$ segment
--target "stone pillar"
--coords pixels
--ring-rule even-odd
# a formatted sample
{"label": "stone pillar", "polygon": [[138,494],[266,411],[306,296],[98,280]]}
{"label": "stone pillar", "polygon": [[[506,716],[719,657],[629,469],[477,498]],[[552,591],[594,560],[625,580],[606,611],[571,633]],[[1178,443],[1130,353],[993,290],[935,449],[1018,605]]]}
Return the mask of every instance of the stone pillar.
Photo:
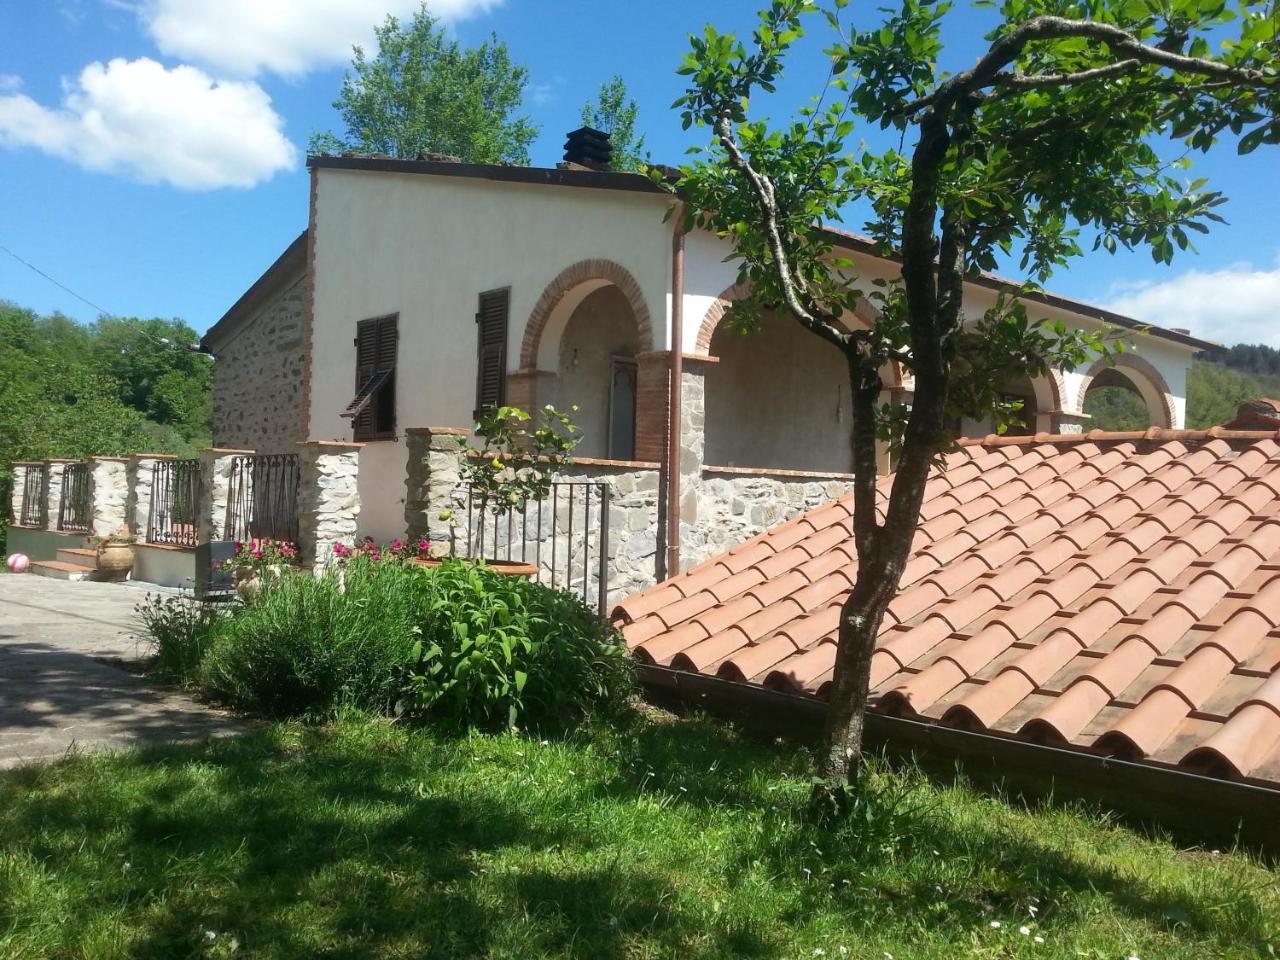
{"label": "stone pillar", "polygon": [[635,456],[638,461],[661,462],[666,460],[667,440],[667,428],[669,413],[669,389],[670,355],[666,350],[640,353],[637,357],[637,378]]}
{"label": "stone pillar", "polygon": [[711,364],[718,362],[718,358],[687,355],[683,358],[681,381],[680,439],[680,569],[688,569],[706,557],[707,532],[700,522],[699,505],[705,462],[705,375]]}
{"label": "stone pillar", "polygon": [[90,532],[92,536],[104,538],[119,533],[129,533],[129,518],[127,510],[129,496],[128,477],[128,458],[94,457],[90,459]]}
{"label": "stone pillar", "polygon": [[227,511],[230,493],[230,477],[233,459],[238,456],[252,455],[254,451],[217,448],[207,448],[199,451],[198,455],[200,476],[197,521],[197,538],[199,543],[225,540]]}
{"label": "stone pillar", "polygon": [[331,558],[334,545],[339,543],[352,544],[356,535],[360,504],[358,489],[360,443],[332,441],[306,441],[298,444],[299,486],[298,494],[299,546],[303,565],[317,571],[323,570]]}
{"label": "stone pillar", "polygon": [[76,461],[62,458],[46,459],[44,468],[47,474],[46,497],[45,529],[57,532],[62,495],[63,473],[65,466]]}
{"label": "stone pillar", "polygon": [[[458,497],[461,477],[461,462],[464,451],[459,439],[469,436],[469,430],[441,427],[425,427],[406,429],[408,460],[406,483],[405,516],[408,539],[413,542],[423,538],[430,540],[433,557],[451,554],[453,546],[453,522],[464,520],[459,514],[461,507]],[[455,521],[442,516],[451,512]]]}
{"label": "stone pillar", "polygon": [[140,540],[145,540],[148,534],[156,465],[160,462],[176,459],[172,454],[139,453],[129,458],[128,471],[129,496],[127,511],[131,532]]}
{"label": "stone pillar", "polygon": [[1080,434],[1084,432],[1092,416],[1081,412],[1075,412],[1063,410],[1056,410],[1049,413],[1050,422],[1048,425],[1051,432],[1061,434]]}

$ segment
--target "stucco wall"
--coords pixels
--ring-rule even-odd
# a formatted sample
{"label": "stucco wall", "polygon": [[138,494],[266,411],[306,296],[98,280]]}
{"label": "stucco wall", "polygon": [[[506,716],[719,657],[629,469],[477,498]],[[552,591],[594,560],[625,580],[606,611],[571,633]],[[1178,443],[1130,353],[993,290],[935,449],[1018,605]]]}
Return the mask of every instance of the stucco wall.
{"label": "stucco wall", "polygon": [[[215,447],[254,450],[267,453],[292,452],[294,444],[302,439],[301,406],[305,275],[300,275],[286,286],[279,295],[212,345],[216,359],[214,367],[213,440]],[[332,386],[321,393],[327,396],[333,392]]]}
{"label": "stucco wall", "polygon": [[[546,287],[569,266],[590,259],[616,261],[634,277],[656,328],[665,330],[670,270],[670,226],[661,222],[670,199],[653,194],[493,182],[481,179],[320,170],[317,187],[311,439],[351,439],[350,423],[339,416],[354,389],[354,329],[359,319],[398,312],[397,432],[416,426],[471,424],[475,396],[477,295],[486,290],[511,287],[508,371],[518,369],[526,322]],[[376,452],[386,441],[368,444],[361,455],[362,529],[391,531],[404,494],[403,454]],[[557,357],[559,329],[549,323],[547,333]],[[366,470],[364,464],[385,458],[387,470]]]}
{"label": "stucco wall", "polygon": [[852,469],[849,441],[850,403],[847,368],[840,352],[802,328],[790,317],[772,315],[765,318],[759,331],[741,336],[722,326],[712,339],[711,352],[720,362],[708,365],[705,376],[706,430],[705,461],[711,465],[763,467],[817,471],[847,472]]}

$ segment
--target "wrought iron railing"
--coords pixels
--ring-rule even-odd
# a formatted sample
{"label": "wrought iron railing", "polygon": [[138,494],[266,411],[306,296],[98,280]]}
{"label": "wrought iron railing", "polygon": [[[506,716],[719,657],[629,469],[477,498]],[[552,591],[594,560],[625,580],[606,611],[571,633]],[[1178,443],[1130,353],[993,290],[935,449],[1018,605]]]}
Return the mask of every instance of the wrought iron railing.
{"label": "wrought iron railing", "polygon": [[225,539],[239,541],[255,539],[287,540],[296,543],[298,538],[298,517],[297,500],[299,481],[298,456],[291,454],[243,456],[232,458]]}
{"label": "wrought iron railing", "polygon": [[18,521],[23,526],[44,527],[46,522],[47,496],[47,472],[41,468],[27,467],[24,477],[20,513]]}
{"label": "wrought iron railing", "polygon": [[90,464],[86,462],[67,463],[63,468],[59,507],[58,530],[70,532],[86,532],[90,529],[91,509]]}
{"label": "wrought iron railing", "polygon": [[197,506],[199,499],[199,460],[158,460],[153,473],[146,539],[149,543],[188,547],[197,546]]}
{"label": "wrought iron railing", "polygon": [[467,491],[465,536],[455,543],[455,551],[474,559],[523,563],[538,567],[538,581],[578,592],[589,605],[595,605],[603,617],[607,612],[609,585],[609,521],[610,487],[606,483],[584,482],[554,482],[547,499],[527,502],[524,506],[498,517],[486,509],[478,494]]}

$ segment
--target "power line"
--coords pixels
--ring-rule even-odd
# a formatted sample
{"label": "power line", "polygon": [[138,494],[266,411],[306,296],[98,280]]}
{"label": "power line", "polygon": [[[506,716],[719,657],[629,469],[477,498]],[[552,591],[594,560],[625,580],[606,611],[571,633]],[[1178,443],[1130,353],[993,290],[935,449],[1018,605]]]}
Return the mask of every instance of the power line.
{"label": "power line", "polygon": [[[72,296],[93,308],[102,316],[119,316],[109,311],[73,290],[19,255],[1,243],[0,250],[48,281]],[[177,344],[168,338],[158,337],[146,330],[139,327],[137,332],[158,344],[169,347],[179,347],[194,352],[200,352],[197,345]]]}
{"label": "power line", "polygon": [[79,300],[92,307],[103,315],[112,316],[111,312],[101,307],[57,280],[33,264],[23,258],[2,244],[0,244],[0,250],[48,281]]}

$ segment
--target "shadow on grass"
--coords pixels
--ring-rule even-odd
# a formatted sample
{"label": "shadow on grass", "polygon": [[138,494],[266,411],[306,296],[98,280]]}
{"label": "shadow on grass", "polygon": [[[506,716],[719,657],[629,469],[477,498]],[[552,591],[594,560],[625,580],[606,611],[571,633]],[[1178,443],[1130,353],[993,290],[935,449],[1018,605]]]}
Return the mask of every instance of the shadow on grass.
{"label": "shadow on grass", "polygon": [[[1082,853],[1073,857],[998,814],[980,825],[955,826],[940,790],[915,786],[931,806],[908,806],[883,824],[883,810],[870,809],[873,827],[827,832],[797,816],[796,789],[787,800],[768,789],[785,775],[803,781],[807,765],[801,748],[764,745],[707,720],[660,723],[637,720],[611,732],[569,740],[615,758],[619,773],[533,816],[502,797],[516,771],[467,765],[462,741],[404,734],[376,724],[358,730],[293,728],[192,748],[153,749],[104,761],[22,770],[3,781],[11,802],[0,813],[0,836],[58,872],[82,871],[85,888],[65,915],[61,941],[69,946],[88,934],[102,911],[121,911],[134,934],[131,957],[214,956],[204,931],[238,939],[246,955],[256,957],[474,956],[488,954],[588,958],[632,955],[773,958],[795,953],[779,940],[778,927],[802,926],[817,913],[833,914],[853,929],[912,914],[963,933],[1038,896],[1049,910],[1071,911],[1073,897],[1097,891],[1131,917],[1161,927],[1183,924],[1201,934],[1263,944],[1269,921],[1243,907],[1231,916],[1184,891],[1139,882]],[[636,813],[637,802],[658,792],[697,811],[699,821],[725,809],[769,810],[764,828],[728,850],[723,877],[730,888],[753,870],[791,888],[785,902],[711,930],[696,898],[705,894],[706,877],[672,883],[688,864],[657,862],[628,845],[627,828],[583,825],[588,806]],[[971,864],[973,870],[942,897],[929,870],[894,870],[904,861],[933,855]],[[75,864],[86,842],[100,853],[96,864]],[[671,828],[693,829],[687,816],[672,816]],[[598,853],[607,845],[612,859],[601,866]],[[807,869],[819,874],[814,882],[800,882]]]}
{"label": "shadow on grass", "polygon": [[[1264,951],[1280,928],[1244,887],[1230,905],[1175,884],[1153,885],[1086,854],[1070,855],[1037,834],[1038,823],[999,816],[1002,807],[1026,810],[1046,819],[1067,809],[1096,824],[1098,842],[1113,829],[1117,840],[1153,839],[1147,829],[1120,825],[1098,808],[1039,796],[1026,802],[973,786],[952,766],[873,756],[864,806],[837,828],[818,826],[804,809],[793,806],[779,815],[769,843],[741,850],[733,867],[740,876],[763,859],[777,875],[821,877],[823,882],[797,884],[802,905],[796,917],[837,906],[854,923],[874,924],[886,909],[926,916],[959,927],[985,928],[991,917],[1039,902],[1042,921],[1050,916],[1064,896],[1101,894],[1129,916],[1168,931],[1187,926],[1200,935],[1237,944],[1243,938]],[[766,808],[778,801],[754,774],[766,766],[777,772],[781,754],[786,774],[804,782],[808,777],[807,751],[792,741],[765,742],[764,738],[695,716],[678,723],[637,725],[627,738],[632,758],[602,792],[619,800],[647,791],[679,792],[680,801],[701,806]],[[903,884],[900,878],[916,871],[894,871],[886,861],[915,858],[953,859],[974,865],[969,882],[942,895],[931,870],[925,879]],[[996,796],[1000,804],[981,826],[970,820],[958,825],[946,812],[946,791],[959,785]]]}

